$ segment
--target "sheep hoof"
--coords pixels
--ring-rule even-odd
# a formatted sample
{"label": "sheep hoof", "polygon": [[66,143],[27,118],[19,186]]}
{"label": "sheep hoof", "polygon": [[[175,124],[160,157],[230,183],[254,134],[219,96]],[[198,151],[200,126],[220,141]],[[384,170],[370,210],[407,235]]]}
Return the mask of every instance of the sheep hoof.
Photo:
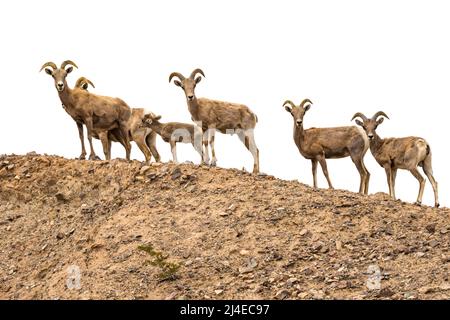
{"label": "sheep hoof", "polygon": [[216,167],[216,162],[214,161],[213,160],[210,164],[211,167]]}
{"label": "sheep hoof", "polygon": [[440,206],[439,202],[438,204],[437,202],[435,205],[436,208],[439,208]]}
{"label": "sheep hoof", "polygon": [[85,160],[86,158],[86,156],[84,155],[80,155],[78,158],[78,160]]}
{"label": "sheep hoof", "polygon": [[418,201],[417,202],[416,200],[415,205],[420,206],[422,205],[422,203]]}
{"label": "sheep hoof", "polygon": [[93,161],[97,160],[101,160],[100,157],[94,154],[95,155],[90,155],[89,158],[89,160],[93,160]]}

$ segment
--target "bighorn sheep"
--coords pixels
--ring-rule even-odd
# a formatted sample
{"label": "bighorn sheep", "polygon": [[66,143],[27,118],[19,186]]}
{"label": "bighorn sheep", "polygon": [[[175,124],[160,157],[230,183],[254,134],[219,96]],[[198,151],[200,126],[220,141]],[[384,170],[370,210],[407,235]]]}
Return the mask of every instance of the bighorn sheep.
{"label": "bighorn sheep", "polygon": [[[147,128],[143,128],[141,125],[145,115],[144,109],[138,108],[131,108],[131,115],[128,121],[128,125],[130,137],[130,140],[135,142],[143,153],[147,162],[150,162],[152,154],[154,156],[156,162],[160,162],[160,156],[156,148],[156,133]],[[111,150],[111,141],[118,142],[122,144],[125,147],[123,138],[119,129],[115,128],[108,132],[109,146],[109,153]],[[94,84],[89,79],[82,77],[77,80],[75,87],[87,90],[89,85],[95,88]],[[93,133],[93,137],[99,139],[99,135],[94,127]]]}
{"label": "bighorn sheep", "polygon": [[326,159],[341,158],[350,156],[356,167],[360,175],[360,193],[368,194],[370,174],[366,168],[363,159],[369,147],[369,143],[368,139],[362,130],[355,126],[345,127],[323,128],[311,128],[304,131],[303,124],[303,119],[305,114],[310,108],[312,103],[309,99],[305,99],[298,107],[290,100],[285,101],[283,105],[286,110],[293,116],[294,122],[294,140],[302,156],[312,161],[312,169],[314,188],[317,188],[317,163],[319,162],[321,166],[328,183],[329,188],[333,188],[331,181],[328,174]]}
{"label": "bighorn sheep", "polygon": [[[186,143],[190,143],[194,146],[195,150],[199,153],[202,161],[202,145],[201,141],[202,132],[196,125],[175,122],[163,123],[159,122],[162,116],[157,116],[151,113],[144,116],[143,124],[147,127],[159,134],[164,141],[170,143],[174,163],[178,163],[177,157],[176,146],[178,142]],[[200,137],[196,138],[196,135]]]}
{"label": "bighorn sheep", "polygon": [[217,161],[214,148],[214,141],[215,129],[222,133],[237,133],[240,138],[251,153],[254,159],[253,173],[259,173],[259,151],[256,145],[254,135],[254,131],[257,121],[257,116],[245,105],[206,99],[204,98],[197,98],[195,94],[195,86],[203,79],[199,76],[195,77],[198,73],[205,78],[204,72],[200,69],[195,69],[187,79],[181,73],[175,72],[169,75],[169,83],[175,77],[179,79],[174,81],[174,84],[182,88],[186,96],[189,111],[193,120],[204,132],[203,138],[204,152],[203,161],[209,163],[208,143],[210,145],[212,156],[211,166],[215,166]]}
{"label": "bighorn sheep", "polygon": [[46,73],[53,77],[58,94],[62,103],[67,111],[77,123],[80,139],[82,142],[82,152],[80,158],[83,159],[86,154],[84,148],[83,129],[81,124],[85,124],[87,128],[90,147],[90,159],[97,159],[96,155],[94,151],[92,143],[93,131],[97,131],[102,144],[106,159],[110,160],[108,132],[116,127],[121,133],[125,147],[126,153],[126,159],[130,160],[131,146],[128,135],[128,129],[127,125],[131,112],[129,107],[122,99],[95,95],[83,89],[79,88],[70,89],[67,84],[66,76],[73,71],[73,68],[78,66],[73,62],[69,60],[63,62],[59,69],[54,62],[47,62],[41,67],[40,71],[45,70]]}
{"label": "bighorn sheep", "polygon": [[390,138],[382,139],[376,132],[377,127],[384,121],[384,117],[389,119],[385,112],[379,111],[371,118],[367,118],[363,113],[357,113],[353,116],[352,120],[359,118],[364,121],[356,120],[357,125],[361,126],[366,133],[370,141],[370,146],[371,152],[376,160],[385,170],[388,183],[390,196],[395,200],[395,184],[397,169],[402,169],[409,170],[418,181],[420,186],[416,204],[421,204],[425,185],[425,180],[416,168],[421,165],[433,188],[435,199],[435,206],[439,208],[438,191],[438,186],[433,174],[431,149],[428,143],[423,139],[418,137]]}

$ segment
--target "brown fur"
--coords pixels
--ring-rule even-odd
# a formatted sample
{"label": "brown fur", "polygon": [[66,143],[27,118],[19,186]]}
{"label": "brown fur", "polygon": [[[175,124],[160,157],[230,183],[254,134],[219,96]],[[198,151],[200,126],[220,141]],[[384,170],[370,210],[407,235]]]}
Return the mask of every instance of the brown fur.
{"label": "brown fur", "polygon": [[356,127],[313,128],[307,129],[303,129],[303,119],[305,114],[309,109],[312,103],[309,99],[305,99],[298,107],[288,99],[284,104],[285,109],[293,116],[294,124],[294,140],[302,156],[311,161],[314,187],[317,188],[317,163],[320,163],[324,174],[328,182],[329,188],[333,188],[331,181],[328,174],[326,159],[334,159],[338,158],[351,157],[360,175],[360,193],[368,194],[370,174],[366,168],[363,159],[368,149],[369,145],[364,133]]}
{"label": "brown fur", "polygon": [[176,122],[162,123],[160,122],[161,116],[156,116],[152,114],[148,114],[144,116],[143,124],[150,129],[160,135],[162,139],[166,142],[170,143],[173,159],[176,164],[177,162],[176,144],[179,142],[184,143],[191,143],[199,154],[202,160],[202,151],[201,140],[195,138],[196,133],[197,134],[201,135],[201,131],[197,129],[195,125],[189,124]]}
{"label": "brown fur", "polygon": [[395,182],[398,169],[404,169],[410,171],[419,182],[420,187],[416,203],[421,204],[422,200],[425,183],[425,179],[421,175],[417,169],[418,165],[422,167],[429,180],[432,185],[435,197],[435,206],[439,207],[438,194],[438,187],[433,175],[431,150],[429,145],[423,138],[417,137],[393,138],[388,138],[384,139],[380,138],[376,132],[377,127],[382,123],[384,119],[379,117],[383,116],[388,118],[386,114],[380,111],[376,113],[373,117],[369,119],[361,113],[356,113],[352,120],[359,117],[364,121],[362,122],[356,119],[356,123],[364,129],[370,140],[370,148],[372,154],[381,167],[385,168],[389,189],[390,196],[395,200]]}
{"label": "brown fur", "polygon": [[188,79],[179,73],[172,73],[169,79],[170,82],[174,76],[180,79],[173,82],[184,90],[187,100],[188,108],[193,120],[200,126],[207,136],[203,138],[204,152],[203,162],[209,162],[208,144],[210,144],[212,156],[211,165],[215,165],[217,160],[215,155],[214,144],[215,129],[222,133],[237,133],[247,148],[252,154],[254,161],[253,173],[259,173],[259,151],[256,145],[253,131],[257,122],[257,116],[245,105],[219,101],[202,98],[197,99],[195,95],[195,87],[201,81],[201,77],[194,78],[199,73],[204,76],[203,71],[196,69],[191,74]]}
{"label": "brown fur", "polygon": [[[127,123],[131,114],[130,108],[122,99],[96,95],[79,88],[70,89],[67,84],[66,77],[73,70],[72,66],[65,68],[69,64],[77,67],[72,61],[64,61],[60,68],[56,68],[55,63],[48,63],[44,64],[41,70],[45,68],[46,73],[50,75],[54,78],[56,88],[61,101],[67,111],[77,123],[79,131],[80,139],[84,139],[84,137],[81,123],[86,125],[88,133],[88,138],[90,146],[90,159],[96,159],[97,157],[93,148],[92,139],[95,130],[102,142],[104,154],[108,161],[111,157],[109,148],[108,132],[117,128],[123,138],[123,143],[125,147],[127,160],[130,160],[131,147],[129,139]],[[85,158],[86,153],[83,149],[80,158]]]}

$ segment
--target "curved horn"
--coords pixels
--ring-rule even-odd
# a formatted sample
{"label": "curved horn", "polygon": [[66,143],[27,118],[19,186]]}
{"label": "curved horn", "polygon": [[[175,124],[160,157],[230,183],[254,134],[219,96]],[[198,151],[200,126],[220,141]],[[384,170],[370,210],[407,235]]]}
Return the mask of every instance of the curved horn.
{"label": "curved horn", "polygon": [[301,103],[300,106],[301,107],[303,108],[305,104],[309,103],[310,104],[312,105],[313,103],[312,101],[308,99],[304,99]]}
{"label": "curved horn", "polygon": [[355,118],[360,117],[363,121],[367,121],[368,119],[365,115],[359,112],[358,112],[352,117],[351,121],[355,120]]}
{"label": "curved horn", "polygon": [[373,120],[377,120],[378,118],[378,117],[382,116],[388,119],[390,118],[382,111],[378,111],[377,114],[376,112],[372,118]]}
{"label": "curved horn", "polygon": [[76,82],[75,87],[80,88],[82,87],[83,83],[87,83],[89,84],[94,88],[95,88],[94,84],[88,79],[84,77],[80,77]]}
{"label": "curved horn", "polygon": [[41,72],[44,68],[49,67],[50,67],[54,70],[58,69],[55,63],[51,62],[46,62],[41,68],[39,72]]}
{"label": "curved horn", "polygon": [[175,77],[179,78],[179,80],[183,81],[185,78],[182,74],[177,72],[174,72],[170,74],[169,78],[169,82],[171,82],[172,78]]}
{"label": "curved horn", "polygon": [[294,103],[290,100],[286,100],[283,104],[283,108],[284,107],[288,104],[292,106],[292,107],[296,107]]}
{"label": "curved horn", "polygon": [[194,79],[195,75],[198,73],[199,73],[204,77],[205,77],[204,72],[200,69],[198,68],[196,69],[191,73],[190,78],[193,79]]}
{"label": "curved horn", "polygon": [[64,61],[61,65],[61,69],[66,69],[64,68],[68,65],[71,65],[77,68],[79,67],[74,63],[74,62],[70,60],[68,60]]}

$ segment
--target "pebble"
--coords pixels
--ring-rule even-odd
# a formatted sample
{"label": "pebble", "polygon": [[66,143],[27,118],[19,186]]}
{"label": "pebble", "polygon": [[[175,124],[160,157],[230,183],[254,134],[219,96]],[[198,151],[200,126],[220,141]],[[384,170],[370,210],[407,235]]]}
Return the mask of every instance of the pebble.
{"label": "pebble", "polygon": [[289,297],[290,294],[288,290],[284,289],[277,291],[275,298],[276,297],[278,299],[283,300]]}
{"label": "pebble", "polygon": [[308,234],[310,232],[306,229],[302,229],[299,234],[300,236],[304,236]]}

